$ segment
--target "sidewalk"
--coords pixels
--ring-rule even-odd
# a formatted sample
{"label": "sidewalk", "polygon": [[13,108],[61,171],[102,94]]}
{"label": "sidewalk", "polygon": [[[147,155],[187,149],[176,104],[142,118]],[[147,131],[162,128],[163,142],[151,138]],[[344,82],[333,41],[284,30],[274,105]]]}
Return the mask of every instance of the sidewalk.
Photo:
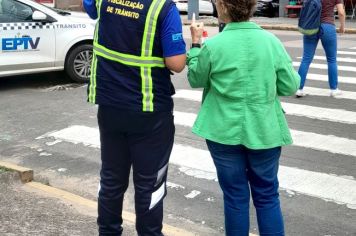
{"label": "sidewalk", "polygon": [[[0,236],[16,236],[20,235],[25,236],[29,235],[44,236],[89,236],[98,235],[96,220],[97,214],[97,202],[82,197],[47,185],[36,182],[32,182],[33,178],[33,170],[0,161]],[[134,224],[135,220],[135,214],[123,211],[124,227],[123,236],[132,236],[137,235]],[[194,236],[196,234],[165,224],[164,223],[163,233],[168,236]]]}
{"label": "sidewalk", "polygon": [[[91,236],[98,235],[96,220],[97,214],[97,202],[82,197],[38,182],[33,182],[33,170],[24,167],[18,166],[8,162],[0,161],[0,235],[3,236],[50,236],[54,235],[59,236]],[[123,211],[123,236],[132,236],[137,235],[135,228],[135,215],[129,212]],[[163,224],[163,233],[167,236],[199,236],[199,233],[191,232],[181,228]],[[249,234],[249,236],[258,236],[253,234]]]}
{"label": "sidewalk", "polygon": [[96,219],[93,212],[84,212],[81,214],[69,203],[45,196],[39,194],[28,188],[26,184],[21,183],[16,173],[8,172],[0,173],[0,235],[6,236],[29,235],[36,235],[40,236],[49,235],[69,235],[73,236],[86,235],[96,235],[97,230],[96,225]]}
{"label": "sidewalk", "polygon": [[[297,31],[298,19],[299,18],[277,17],[273,18],[261,17],[252,17],[251,20],[252,21],[258,24],[263,28],[271,30],[288,30]],[[210,16],[200,16],[199,20],[200,22],[204,22],[204,25],[209,26],[218,26],[218,22],[217,18]],[[356,19],[350,20],[351,19],[346,19],[346,26],[345,33],[350,34],[356,34]],[[191,21],[187,19],[187,15],[181,15],[181,18],[184,25],[190,25]],[[335,21],[337,27],[339,26],[339,22],[337,18]]]}

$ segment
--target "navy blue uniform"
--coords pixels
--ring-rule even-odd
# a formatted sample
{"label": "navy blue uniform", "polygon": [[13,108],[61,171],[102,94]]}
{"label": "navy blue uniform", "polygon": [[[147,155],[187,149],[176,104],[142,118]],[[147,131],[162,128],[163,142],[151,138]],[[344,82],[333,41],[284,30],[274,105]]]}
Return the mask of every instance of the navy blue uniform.
{"label": "navy blue uniform", "polygon": [[98,206],[98,222],[100,235],[121,235],[122,231],[122,207],[124,194],[128,186],[131,165],[133,170],[133,177],[135,188],[135,198],[136,228],[139,236],[157,235],[161,235],[163,215],[163,199],[166,194],[166,181],[169,157],[172,149],[175,131],[172,114],[168,112],[145,113],[140,115],[131,111],[123,112],[112,107],[104,106],[99,106],[98,115],[98,120],[100,131],[102,163],[100,187]]}
{"label": "navy blue uniform", "polygon": [[100,174],[100,187],[98,205],[98,222],[100,235],[122,235],[122,211],[124,194],[128,186],[131,166],[133,171],[133,179],[135,190],[136,229],[139,236],[162,235],[163,205],[163,200],[166,194],[166,182],[169,158],[174,143],[173,100],[174,88],[170,78],[170,71],[164,66],[164,57],[185,54],[185,46],[182,36],[182,27],[178,12],[172,0],[145,0],[141,1],[113,0],[99,0],[95,1],[85,0],[84,5],[89,15],[93,18],[98,17],[94,42],[94,51],[88,95],[89,102],[99,104],[98,115],[98,121],[100,133],[102,166]]}

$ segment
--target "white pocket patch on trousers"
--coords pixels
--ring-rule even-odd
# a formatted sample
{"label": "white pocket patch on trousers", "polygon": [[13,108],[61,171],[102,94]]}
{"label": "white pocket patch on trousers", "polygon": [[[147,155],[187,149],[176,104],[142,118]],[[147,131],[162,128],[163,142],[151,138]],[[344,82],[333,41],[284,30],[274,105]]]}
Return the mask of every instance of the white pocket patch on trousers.
{"label": "white pocket patch on trousers", "polygon": [[161,187],[156,190],[156,191],[152,193],[151,201],[149,209],[151,209],[161,200],[164,195],[165,191],[165,187],[166,183],[167,182],[162,183]]}

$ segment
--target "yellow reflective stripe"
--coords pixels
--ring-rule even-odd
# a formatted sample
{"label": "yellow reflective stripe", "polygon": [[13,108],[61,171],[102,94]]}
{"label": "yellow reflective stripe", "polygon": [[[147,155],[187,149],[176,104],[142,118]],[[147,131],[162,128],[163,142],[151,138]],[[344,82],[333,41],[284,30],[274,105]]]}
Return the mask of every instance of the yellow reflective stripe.
{"label": "yellow reflective stripe", "polygon": [[112,54],[115,54],[119,56],[120,57],[124,57],[129,59],[140,60],[150,60],[162,62],[164,65],[163,60],[164,62],[163,58],[159,57],[145,56],[137,56],[130,54],[119,53],[119,52],[109,49],[104,46],[99,44],[100,43],[95,43],[94,46],[99,48]]}
{"label": "yellow reflective stripe", "polygon": [[102,0],[96,0],[96,5],[98,17],[95,29],[94,42],[98,42],[98,31],[100,22],[101,12],[100,12],[101,10]]}
{"label": "yellow reflective stripe", "polygon": [[144,32],[142,40],[141,51],[141,56],[144,56],[145,54],[147,38],[147,34],[149,33],[148,27],[149,29],[150,24],[150,20],[155,3],[159,0],[153,0],[150,7],[146,17],[145,23]]}
{"label": "yellow reflective stripe", "polygon": [[91,66],[91,70],[90,83],[89,92],[88,99],[89,97],[89,102],[95,104],[96,96],[96,76],[97,62],[97,58],[95,53],[93,53],[93,56]]}
{"label": "yellow reflective stripe", "polygon": [[[93,51],[93,55],[92,59],[91,68],[90,82],[88,100],[89,98],[89,102],[95,104],[96,98],[96,79],[97,61],[97,57],[94,50]],[[102,0],[96,0],[96,6],[98,17],[97,22],[95,26],[94,39],[94,45],[96,41],[97,43],[98,38],[98,34],[100,18],[100,13]]]}
{"label": "yellow reflective stripe", "polygon": [[153,99],[149,99],[152,98],[154,96],[152,92],[153,88],[152,85],[153,87],[151,72],[152,68],[150,67],[141,67],[141,72],[142,86],[141,90],[143,95],[142,99],[143,107],[143,111],[153,111]]}
{"label": "yellow reflective stripe", "polygon": [[143,111],[147,110],[146,109],[146,102],[145,102],[147,98],[146,92],[145,91],[146,87],[146,83],[144,71],[145,67],[140,67],[141,81],[141,92],[143,96],[142,99]]}
{"label": "yellow reflective stripe", "polygon": [[[165,2],[164,0],[153,0],[147,15],[145,25],[144,33],[142,41],[141,56],[148,57],[152,56],[153,51],[154,39],[155,34],[156,30],[158,17]],[[152,72],[151,68],[146,68],[142,64],[141,71],[142,88],[143,96],[142,100],[143,106],[143,111],[148,111],[153,112],[154,108],[153,103],[154,94],[153,93],[153,85]]]}
{"label": "yellow reflective stripe", "polygon": [[152,52],[153,44],[156,28],[158,16],[165,2],[164,0],[153,0],[147,15],[146,18],[144,33],[142,42],[141,55],[142,56],[148,56],[152,55]]}
{"label": "yellow reflective stripe", "polygon": [[97,44],[99,43],[94,43],[94,50],[97,54],[97,55],[101,56],[110,60],[116,61],[127,65],[133,66],[160,67],[165,67],[164,61],[163,58],[155,57],[147,57],[137,56],[129,54],[120,53],[106,48],[104,46]]}
{"label": "yellow reflective stripe", "polygon": [[150,96],[149,103],[149,111],[153,112],[153,101],[154,97],[153,90],[153,83],[152,74],[151,72],[152,68],[148,68],[148,72],[149,78],[148,77],[149,83],[149,98]]}
{"label": "yellow reflective stripe", "polygon": [[158,17],[161,10],[165,2],[161,0],[159,4],[158,8],[155,13],[153,22],[152,23],[151,36],[149,48],[149,54],[145,56],[151,56],[153,52],[153,48],[154,38],[156,30]]}

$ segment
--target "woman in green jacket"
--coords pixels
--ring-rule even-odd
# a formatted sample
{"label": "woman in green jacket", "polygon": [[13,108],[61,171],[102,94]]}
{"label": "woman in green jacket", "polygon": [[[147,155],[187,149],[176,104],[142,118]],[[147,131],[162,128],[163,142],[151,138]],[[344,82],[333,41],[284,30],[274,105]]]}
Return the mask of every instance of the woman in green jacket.
{"label": "woman in green jacket", "polygon": [[249,211],[250,189],[256,210],[260,235],[284,235],[284,228],[278,193],[278,180],[277,176],[281,146],[291,144],[292,140],[286,120],[278,97],[294,95],[298,88],[300,80],[298,73],[294,69],[290,58],[280,41],[272,34],[262,29],[257,25],[249,21],[256,3],[256,0],[217,0],[217,8],[220,20],[227,25],[221,33],[205,42],[201,48],[199,44],[203,29],[199,24],[193,23],[191,27],[192,41],[192,46],[187,58],[189,83],[194,88],[204,88],[203,99],[200,111],[193,127],[193,132],[206,139],[207,145],[216,166],[219,183],[224,195],[225,229],[226,235],[231,236],[249,235]]}

